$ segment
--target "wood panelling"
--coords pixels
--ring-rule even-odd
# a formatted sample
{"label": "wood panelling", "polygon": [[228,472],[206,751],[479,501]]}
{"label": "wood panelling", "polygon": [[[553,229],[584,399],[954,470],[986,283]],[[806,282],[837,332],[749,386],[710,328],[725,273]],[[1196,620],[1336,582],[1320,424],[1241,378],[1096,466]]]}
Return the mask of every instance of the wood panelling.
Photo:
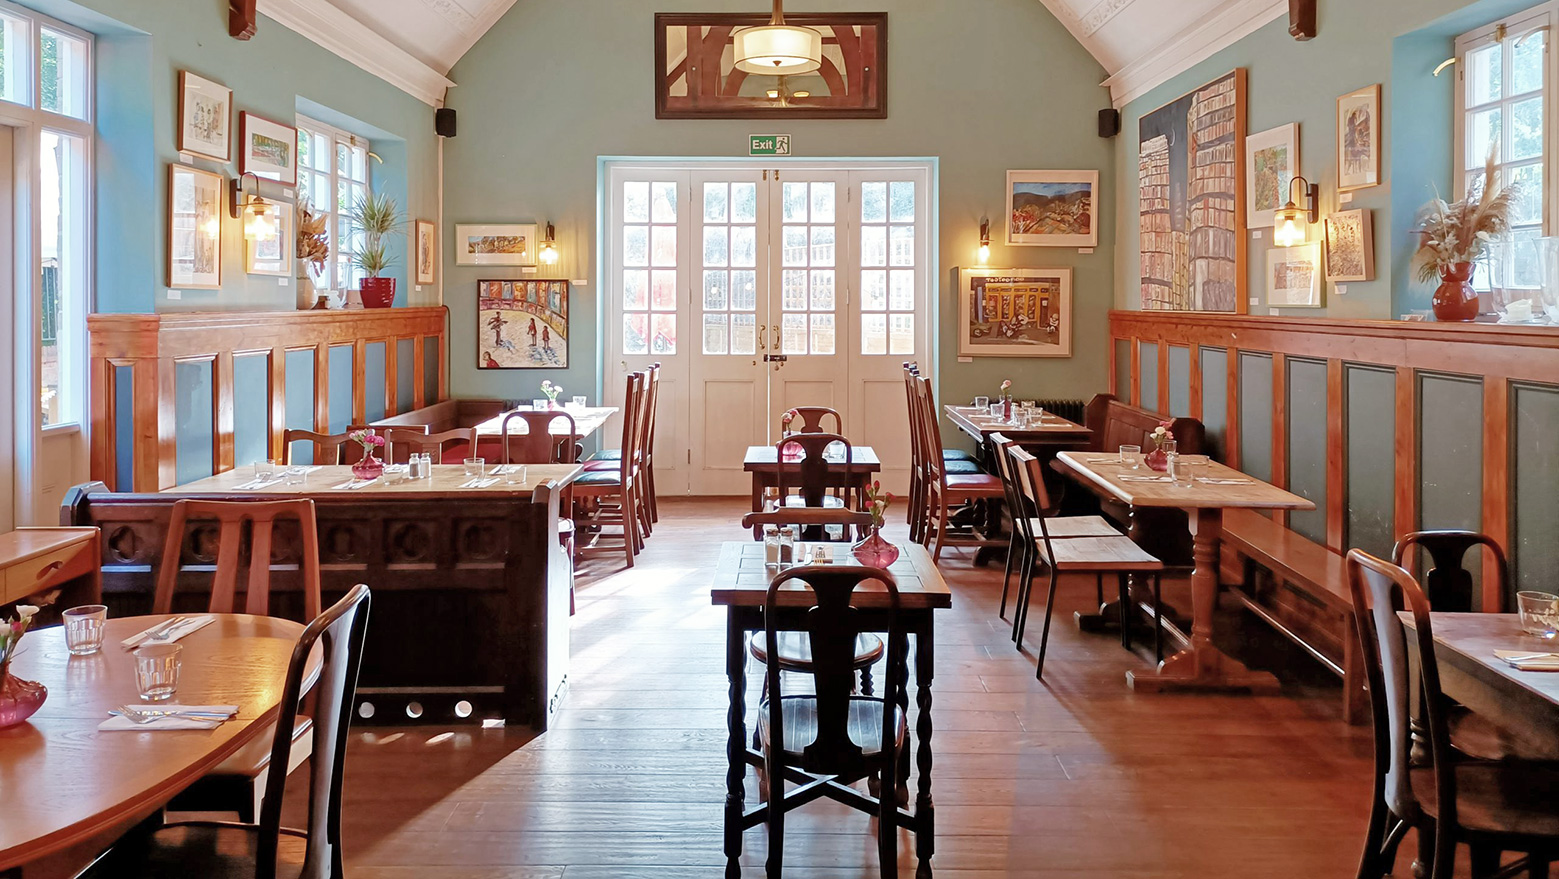
{"label": "wood panelling", "polygon": [[1133,375],[1139,379],[1133,383],[1133,403],[1143,408],[1162,412],[1164,408],[1159,405],[1160,386],[1159,353],[1158,343],[1151,341],[1140,341],[1135,346],[1137,363],[1133,365]]}
{"label": "wood panelling", "polygon": [[1555,440],[1554,424],[1559,424],[1559,387],[1515,382],[1510,387],[1512,428],[1508,465],[1509,472],[1513,475],[1509,527],[1513,559],[1512,572],[1514,588],[1552,591],[1559,580],[1559,541],[1555,540],[1555,522],[1559,522],[1559,448]]}
{"label": "wood panelling", "polygon": [[[338,344],[358,353],[369,343],[382,344],[387,353],[382,388],[367,389],[365,356],[350,358],[351,388],[345,392],[353,413],[362,413],[368,392],[394,406],[398,371],[387,362],[402,340],[412,341],[414,405],[447,396],[447,364],[442,356],[447,347],[447,312],[443,307],[254,313],[90,314],[91,475],[120,490],[153,491],[172,486],[179,480],[180,410],[203,424],[189,427],[187,447],[218,473],[235,466],[237,409],[264,405],[272,455],[280,458],[282,430],[287,426],[287,372],[291,354],[302,351],[313,359],[312,426],[322,430],[330,421],[329,349]],[[235,394],[237,361],[251,356],[263,359],[267,376],[266,394],[258,400]],[[128,484],[116,463],[125,444],[130,447]],[[200,400],[179,398],[180,374]],[[124,382],[131,384],[128,407],[120,404]],[[194,376],[188,363],[209,372]]]}
{"label": "wood panelling", "polygon": [[1289,490],[1312,501],[1317,507],[1312,511],[1295,511],[1289,514],[1288,525],[1316,543],[1325,543],[1329,502],[1328,481],[1328,394],[1329,370],[1326,362],[1300,357],[1286,358],[1285,394],[1286,432],[1286,472]]}
{"label": "wood panelling", "polygon": [[1238,403],[1231,410],[1230,423],[1240,425],[1239,442],[1241,464],[1239,468],[1261,479],[1278,484],[1273,478],[1272,460],[1276,452],[1272,436],[1273,410],[1272,392],[1274,368],[1272,355],[1255,352],[1241,351],[1238,358]]}
{"label": "wood panelling", "polygon": [[1335,550],[1357,547],[1384,559],[1389,556],[1395,541],[1396,492],[1395,369],[1349,363],[1343,365],[1343,410],[1333,429],[1342,431],[1343,444],[1334,468],[1342,471],[1343,482],[1334,497],[1329,496],[1328,534],[1335,528],[1330,516],[1337,515],[1335,507],[1340,504],[1345,507],[1337,544],[1327,543]]}
{"label": "wood panelling", "polygon": [[1182,346],[1169,346],[1167,361],[1167,387],[1168,407],[1164,411],[1175,417],[1191,416],[1192,407],[1191,398],[1191,361],[1189,348]]}
{"label": "wood panelling", "polygon": [[1227,392],[1228,352],[1223,348],[1201,347],[1193,358],[1192,387],[1192,415],[1203,422],[1209,447],[1212,453],[1227,461],[1228,437],[1228,396]]}

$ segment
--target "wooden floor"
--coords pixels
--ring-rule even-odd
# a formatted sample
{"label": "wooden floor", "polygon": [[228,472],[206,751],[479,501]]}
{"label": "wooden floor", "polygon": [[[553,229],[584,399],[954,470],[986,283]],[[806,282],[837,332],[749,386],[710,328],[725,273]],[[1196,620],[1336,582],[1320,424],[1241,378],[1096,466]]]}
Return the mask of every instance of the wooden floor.
{"label": "wooden floor", "polygon": [[[1133,695],[1123,673],[1148,666],[1109,636],[1079,634],[1069,623],[1071,612],[1093,601],[1093,583],[1063,584],[1044,685],[1034,681],[1032,654],[1015,652],[997,615],[1001,569],[973,569],[964,551],[952,551],[942,562],[956,605],[938,618],[933,788],[937,808],[936,873],[953,879],[1125,877],[1345,877],[1356,870],[1369,790],[1368,734],[1339,722],[1336,686],[1290,686],[1283,696]],[[616,554],[586,563],[579,586],[570,694],[553,730],[533,739],[519,730],[423,727],[359,729],[349,750],[344,839],[349,875],[355,879],[637,879],[699,879],[724,875],[721,838],[724,762],[723,612],[709,605],[708,587],[720,540],[743,539],[738,501],[662,502],[662,520],[635,568],[623,569]],[[878,875],[870,818],[820,801],[787,817],[786,874],[819,879]],[[745,875],[760,876],[766,849],[762,827],[746,834]],[[913,869],[913,841],[904,834],[900,867]],[[1256,640],[1279,637],[1252,627]],[[1405,852],[1397,875],[1408,875]]]}

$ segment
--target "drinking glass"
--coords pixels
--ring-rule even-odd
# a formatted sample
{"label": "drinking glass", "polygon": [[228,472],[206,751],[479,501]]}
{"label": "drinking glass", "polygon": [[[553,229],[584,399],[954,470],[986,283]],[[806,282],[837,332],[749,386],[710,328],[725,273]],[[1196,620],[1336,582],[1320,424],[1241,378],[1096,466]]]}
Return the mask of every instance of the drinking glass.
{"label": "drinking glass", "polygon": [[1141,465],[1141,447],[1137,445],[1124,444],[1119,447],[1120,464],[1134,470],[1139,469]]}
{"label": "drinking glass", "polygon": [[1178,451],[1178,442],[1172,438],[1164,441],[1159,445],[1159,449],[1167,455],[1175,455]]}
{"label": "drinking glass", "polygon": [[532,409],[537,410],[545,410],[549,408],[548,403],[549,401],[545,398],[538,398],[532,400]]}
{"label": "drinking glass", "polygon": [[582,409],[586,407],[587,403],[587,397],[583,395],[572,396],[572,403],[574,407]]}
{"label": "drinking glass", "polygon": [[1034,406],[1033,401],[1021,401],[1016,404],[1014,416],[1016,422],[1022,424],[1028,424],[1032,419],[1032,414]]}
{"label": "drinking glass", "polygon": [[523,484],[526,480],[526,467],[523,465],[509,465],[505,473],[505,483],[510,485]]}
{"label": "drinking glass", "polygon": [[99,651],[103,640],[103,632],[107,609],[104,605],[86,605],[65,610],[62,614],[65,630],[66,644],[71,655],[76,656],[90,655]]}
{"label": "drinking glass", "polygon": [[142,701],[155,702],[167,700],[176,692],[180,673],[182,645],[171,643],[145,644],[135,650],[135,671],[138,690]]}
{"label": "drinking glass", "polygon": [[1204,474],[1207,468],[1208,458],[1204,455],[1182,455],[1176,454],[1175,483],[1179,485],[1189,487],[1194,485],[1196,478]]}
{"label": "drinking glass", "polygon": [[469,478],[480,477],[484,475],[485,469],[485,459],[480,457],[473,457],[463,459],[465,476]]}
{"label": "drinking glass", "polygon": [[979,395],[974,398],[974,408],[978,410],[987,410],[990,404],[990,397],[983,395]]}
{"label": "drinking glass", "polygon": [[996,419],[1001,419],[1003,415],[1003,404],[999,403],[992,403],[989,407],[989,413],[991,418]]}
{"label": "drinking glass", "polygon": [[306,484],[308,469],[303,467],[294,467],[286,469],[283,473],[285,484],[294,486]]}
{"label": "drinking glass", "polygon": [[278,467],[278,462],[268,459],[258,460],[254,463],[256,481],[267,481],[274,478]]}
{"label": "drinking glass", "polygon": [[1040,424],[1043,422],[1045,415],[1045,411],[1042,406],[1035,405],[1030,411],[1031,420],[1033,424]]}
{"label": "drinking glass", "polygon": [[1546,640],[1554,638],[1559,631],[1559,596],[1537,591],[1522,591],[1517,593],[1520,624],[1525,632]]}

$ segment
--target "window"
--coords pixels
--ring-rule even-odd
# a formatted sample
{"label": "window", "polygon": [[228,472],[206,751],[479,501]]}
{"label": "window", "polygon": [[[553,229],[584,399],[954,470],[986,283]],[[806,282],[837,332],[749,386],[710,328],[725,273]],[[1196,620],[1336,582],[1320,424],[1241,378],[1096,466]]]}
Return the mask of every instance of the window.
{"label": "window", "polygon": [[310,269],[316,283],[323,289],[342,290],[353,289],[361,280],[364,274],[352,261],[363,242],[361,231],[351,222],[350,215],[354,206],[370,192],[369,164],[371,147],[367,140],[300,115],[297,120],[299,143],[299,197],[308,201],[311,211],[328,216],[327,229],[330,236],[331,259],[321,272]]}
{"label": "window", "polygon": [[1458,70],[1456,150],[1458,198],[1482,188],[1486,161],[1493,156],[1501,185],[1520,183],[1523,189],[1511,212],[1512,232],[1508,240],[1494,247],[1487,260],[1477,267],[1472,283],[1481,292],[1491,294],[1492,304],[1500,309],[1509,301],[1534,297],[1541,286],[1541,267],[1537,240],[1545,234],[1552,179],[1550,172],[1548,85],[1551,77],[1548,47],[1552,8],[1548,4],[1462,36],[1457,41]]}
{"label": "window", "polygon": [[87,221],[88,201],[86,139],[50,129],[41,131],[40,156],[41,202],[41,295],[40,320],[42,425],[47,426],[80,420],[78,405],[82,388],[78,359],[87,301]]}
{"label": "window", "polygon": [[915,182],[905,180],[862,183],[861,204],[861,353],[869,355],[896,355],[913,354],[915,350],[916,273]]}
{"label": "window", "polygon": [[678,189],[676,181],[633,181],[624,184],[622,210],[623,322],[624,354],[675,354],[677,349],[677,281]]}

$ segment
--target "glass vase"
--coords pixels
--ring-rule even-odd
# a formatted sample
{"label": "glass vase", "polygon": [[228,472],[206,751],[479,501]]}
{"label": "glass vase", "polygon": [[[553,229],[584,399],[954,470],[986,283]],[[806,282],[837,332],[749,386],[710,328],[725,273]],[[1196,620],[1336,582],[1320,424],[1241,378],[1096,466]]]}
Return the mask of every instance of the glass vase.
{"label": "glass vase", "polygon": [[892,564],[900,555],[899,549],[880,535],[880,526],[874,524],[868,536],[855,544],[852,548],[852,553],[859,562],[869,567],[885,568]]}
{"label": "glass vase", "polygon": [[26,721],[41,708],[47,697],[47,689],[42,684],[17,678],[9,672],[9,662],[0,665],[0,729],[16,726]]}
{"label": "glass vase", "polygon": [[371,480],[376,479],[384,473],[384,463],[375,456],[373,452],[367,452],[364,458],[350,466],[353,477],[359,480]]}

